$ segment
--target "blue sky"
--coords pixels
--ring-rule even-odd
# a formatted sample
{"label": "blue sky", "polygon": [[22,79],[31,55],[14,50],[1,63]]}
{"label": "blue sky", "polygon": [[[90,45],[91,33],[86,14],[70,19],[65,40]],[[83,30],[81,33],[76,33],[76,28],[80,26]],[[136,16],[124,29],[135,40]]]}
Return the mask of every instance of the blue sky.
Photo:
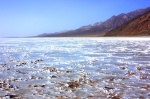
{"label": "blue sky", "polygon": [[111,16],[120,14],[121,13],[127,13],[134,10],[143,8],[148,7],[150,6],[149,0],[0,0],[0,37],[18,37],[31,36],[40,34],[45,33],[50,33],[62,31],[75,29],[85,25],[93,24],[96,22],[104,21],[111,17]]}

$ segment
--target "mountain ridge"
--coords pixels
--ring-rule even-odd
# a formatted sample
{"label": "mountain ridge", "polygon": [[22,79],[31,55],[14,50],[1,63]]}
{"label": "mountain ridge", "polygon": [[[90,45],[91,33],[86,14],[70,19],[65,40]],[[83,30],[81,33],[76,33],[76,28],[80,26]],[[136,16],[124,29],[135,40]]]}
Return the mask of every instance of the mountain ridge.
{"label": "mountain ridge", "polygon": [[104,36],[147,36],[149,35],[150,37],[150,11],[149,11],[145,13],[127,23],[120,26],[106,33]]}
{"label": "mountain ridge", "polygon": [[104,36],[105,34],[106,33],[126,23],[145,13],[149,11],[150,11],[150,7],[148,7],[144,9],[140,9],[133,11],[132,11],[126,14],[124,13],[122,13],[116,16],[114,15],[105,21],[103,22],[96,22],[95,24],[91,25],[83,26],[77,29],[64,32],[58,33],[60,32],[54,33],[49,33],[38,35],[38,37],[71,37],[86,36],[84,37],[88,36],[87,37],[93,36],[95,37],[100,36]]}

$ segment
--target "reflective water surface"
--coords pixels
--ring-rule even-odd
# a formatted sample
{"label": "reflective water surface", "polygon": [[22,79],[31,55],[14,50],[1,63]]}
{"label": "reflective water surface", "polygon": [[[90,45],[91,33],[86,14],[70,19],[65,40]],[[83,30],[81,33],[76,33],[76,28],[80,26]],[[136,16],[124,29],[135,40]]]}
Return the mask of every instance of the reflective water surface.
{"label": "reflective water surface", "polygon": [[45,99],[149,99],[150,97],[150,38],[146,38],[141,38],[0,38],[0,98],[5,99],[13,98],[38,99],[44,98]]}

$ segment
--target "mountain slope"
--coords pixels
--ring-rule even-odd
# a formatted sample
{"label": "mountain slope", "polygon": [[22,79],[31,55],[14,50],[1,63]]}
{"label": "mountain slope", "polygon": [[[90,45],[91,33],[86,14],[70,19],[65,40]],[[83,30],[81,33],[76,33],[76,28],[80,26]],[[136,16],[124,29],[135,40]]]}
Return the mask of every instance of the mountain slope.
{"label": "mountain slope", "polygon": [[92,25],[84,26],[79,28],[75,30],[71,30],[66,32],[56,33],[47,33],[39,35],[39,37],[68,37],[83,36],[104,36],[105,33],[114,29],[119,26],[121,26],[121,25],[126,23],[130,21],[136,17],[138,17],[138,16],[143,14],[148,11],[150,11],[150,7],[148,7],[148,8],[136,10],[126,14],[123,13],[117,16],[113,16],[107,20],[103,22],[98,22]]}
{"label": "mountain slope", "polygon": [[150,37],[150,11],[146,13],[131,21],[113,30],[105,34],[105,36],[144,36],[149,35]]}

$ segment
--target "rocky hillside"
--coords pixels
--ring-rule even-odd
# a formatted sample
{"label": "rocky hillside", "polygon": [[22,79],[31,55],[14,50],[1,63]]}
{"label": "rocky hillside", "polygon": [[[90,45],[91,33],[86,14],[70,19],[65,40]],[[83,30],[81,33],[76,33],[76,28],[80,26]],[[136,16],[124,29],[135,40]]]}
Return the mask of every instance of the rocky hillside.
{"label": "rocky hillside", "polygon": [[148,8],[136,10],[126,14],[123,13],[117,16],[113,16],[107,20],[103,22],[98,22],[92,25],[84,26],[79,28],[75,30],[72,30],[64,32],[58,33],[47,33],[39,35],[41,37],[69,37],[74,36],[72,37],[77,36],[96,36],[94,37],[99,36],[104,36],[104,34],[118,27],[118,26],[122,26],[121,25],[126,23],[132,20],[140,15],[144,14],[146,12],[150,11],[150,7],[148,7]]}
{"label": "rocky hillside", "polygon": [[149,35],[150,37],[150,11],[146,13],[131,21],[113,30],[105,34],[107,35],[104,36],[145,36]]}

